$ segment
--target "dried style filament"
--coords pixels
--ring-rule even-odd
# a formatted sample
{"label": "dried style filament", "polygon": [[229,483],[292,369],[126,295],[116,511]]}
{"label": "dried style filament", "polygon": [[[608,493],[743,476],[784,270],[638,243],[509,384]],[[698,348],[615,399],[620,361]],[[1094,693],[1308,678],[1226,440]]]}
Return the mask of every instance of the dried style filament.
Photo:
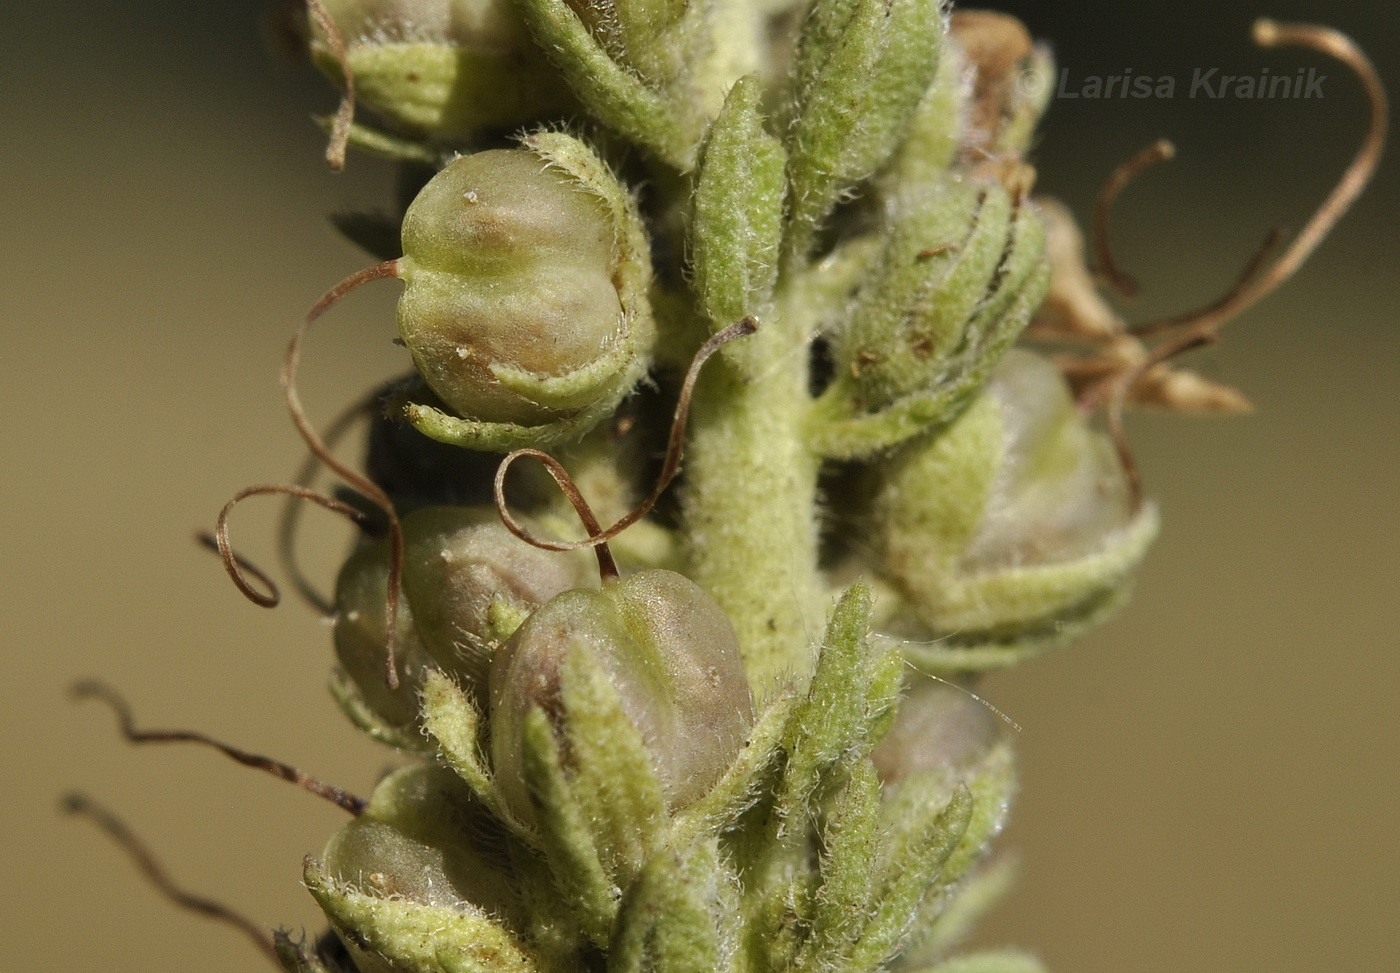
{"label": "dried style filament", "polygon": [[287,764],[231,746],[198,732],[173,730],[136,730],[129,705],[115,690],[96,680],[84,680],[75,684],[70,691],[76,700],[96,699],[109,706],[117,718],[119,729],[125,739],[134,744],[167,743],[193,743],[216,749],[240,764],[264,771],[280,779],[296,784],[311,793],[335,804],[356,817],[368,806],[366,801],[339,788],[325,783]]}
{"label": "dried style filament", "polygon": [[[285,504],[278,525],[278,558],[293,587],[302,600],[324,617],[330,617],[334,611],[333,600],[314,586],[301,569],[296,550],[296,543],[303,507],[297,501],[301,497],[292,493]],[[335,448],[356,421],[370,414],[383,392],[378,389],[348,407],[330,423],[322,437],[328,447]],[[322,462],[319,456],[311,453],[293,478],[293,486],[308,490]]]}
{"label": "dried style filament", "polygon": [[1203,308],[1154,321],[1131,325],[1127,329],[1128,333],[1139,338],[1151,336],[1171,331],[1217,313],[1240,292],[1265,271],[1270,257],[1276,252],[1284,237],[1283,229],[1275,226],[1269,233],[1237,277],[1235,284],[1220,297]]}
{"label": "dried style filament", "polygon": [[[1128,401],[1148,378],[1173,359],[1193,349],[1213,343],[1224,325],[1275,290],[1298,270],[1360,194],[1375,172],[1384,145],[1388,123],[1388,103],[1377,73],[1366,55],[1345,35],[1325,27],[1258,20],[1254,27],[1254,39],[1261,47],[1300,46],[1331,56],[1350,69],[1362,84],[1369,106],[1369,125],[1360,146],[1335,186],[1294,239],[1276,256],[1282,233],[1275,229],[1249,261],[1233,286],[1222,296],[1198,311],[1134,325],[1119,324],[1115,332],[1099,339],[1100,352],[1066,362],[1064,369],[1076,386],[1079,405],[1086,412],[1104,405],[1108,427],[1131,487],[1135,507],[1142,499],[1140,476],[1123,427],[1123,414]],[[1171,144],[1159,140],[1116,169],[1100,192],[1093,220],[1094,249],[1101,273],[1118,292],[1131,295],[1137,284],[1116,265],[1107,233],[1111,207],[1130,181],[1149,166],[1173,157]],[[1162,388],[1159,397],[1167,406],[1191,408],[1192,402]],[[1159,344],[1149,348],[1142,339],[1165,334]],[[1236,395],[1229,403],[1237,407],[1244,401]]]}
{"label": "dried style filament", "polygon": [[174,882],[154,855],[124,822],[110,811],[79,792],[63,797],[61,806],[63,811],[86,818],[98,827],[130,856],[139,869],[161,894],[180,908],[196,913],[239,930],[280,970],[281,965],[269,931],[235,910],[217,901],[188,892]]}
{"label": "dried style filament", "polygon": [[300,360],[301,344],[310,325],[349,291],[367,281],[399,275],[400,261],[390,260],[357,273],[334,287],[316,303],[293,335],[284,360],[281,382],[294,424],[311,452],[351,488],[379,507],[385,514],[389,523],[391,553],[387,584],[387,631],[385,683],[391,689],[398,689],[400,684],[396,662],[398,631],[399,592],[403,561],[403,532],[397,512],[389,496],[377,485],[336,458],[307,417],[296,386],[296,375]]}
{"label": "dried style filament", "polygon": [[1175,147],[1169,140],[1160,139],[1139,152],[1113,172],[1102,188],[1096,201],[1093,222],[1093,243],[1098,272],[1110,286],[1124,296],[1133,296],[1140,290],[1138,281],[1118,267],[1109,240],[1109,215],[1119,195],[1141,172],[1153,166],[1172,159],[1175,154]]}
{"label": "dried style filament", "polygon": [[[399,590],[403,557],[403,539],[400,521],[391,499],[377,484],[337,459],[306,415],[295,382],[300,359],[301,344],[310,325],[343,296],[366,281],[398,275],[399,261],[388,261],[353,274],[332,288],[316,303],[293,335],[284,359],[280,380],[293,422],[315,460],[336,473],[351,488],[383,511],[389,523],[391,558],[387,584],[388,630],[385,681],[390,690],[400,687],[396,661]],[[245,488],[226,504],[220,514],[214,540],[228,573],[241,592],[256,604],[270,608],[280,603],[280,593],[265,573],[234,552],[228,538],[227,520],[234,506],[248,496],[277,493],[312,502],[363,523],[366,515],[359,508],[299,484],[270,484]],[[290,519],[283,517],[283,557],[287,552]],[[249,583],[245,574],[253,577],[268,590],[261,592]],[[312,591],[313,604],[329,607]],[[332,433],[340,429],[345,416],[332,425]],[[307,592],[299,582],[299,574],[293,575],[300,591]]]}
{"label": "dried style filament", "polygon": [[[498,467],[494,484],[495,503],[503,523],[512,534],[537,548],[562,552],[597,546],[601,551],[608,541],[647,515],[679,472],[684,448],[684,435],[690,406],[701,369],[713,354],[729,342],[754,333],[759,326],[752,317],[746,317],[714,335],[704,343],[693,358],[681,387],[668,438],[668,443],[663,465],[651,492],[640,504],[605,530],[601,530],[592,513],[561,465],[546,453],[532,449],[516,450],[507,456]],[[505,494],[505,478],[513,462],[527,455],[543,463],[578,511],[589,534],[586,539],[572,542],[543,540],[532,536],[509,510]],[[599,562],[605,578],[617,576],[614,564],[609,575],[600,553]]]}
{"label": "dried style filament", "polygon": [[332,170],[339,171],[345,167],[346,152],[355,111],[355,101],[356,97],[354,76],[349,66],[347,47],[343,35],[321,0],[306,0],[307,11],[324,33],[332,55],[341,71],[344,87],[344,91],[332,124],[331,137],[326,150],[326,159]]}
{"label": "dried style filament", "polygon": [[[312,502],[361,524],[367,520],[365,513],[353,505],[303,486],[291,484],[263,484],[244,488],[226,503],[218,517],[215,531],[212,535],[205,533],[197,535],[200,542],[214,549],[222,559],[225,569],[235,585],[244,596],[261,607],[272,608],[281,603],[280,589],[266,573],[234,550],[230,541],[228,521],[233,509],[248,497],[275,494]],[[247,580],[253,577],[266,591],[260,591]]]}
{"label": "dried style filament", "polygon": [[[514,451],[505,458],[498,468],[494,484],[497,509],[505,526],[515,536],[538,548],[555,551],[571,550],[589,546],[593,546],[598,563],[600,576],[604,581],[615,580],[621,576],[597,518],[565,467],[551,455],[539,450],[526,448]],[[537,540],[530,535],[508,510],[504,495],[505,476],[511,464],[523,457],[534,458],[544,466],[574,508],[588,535],[587,540],[579,542],[554,542]]]}

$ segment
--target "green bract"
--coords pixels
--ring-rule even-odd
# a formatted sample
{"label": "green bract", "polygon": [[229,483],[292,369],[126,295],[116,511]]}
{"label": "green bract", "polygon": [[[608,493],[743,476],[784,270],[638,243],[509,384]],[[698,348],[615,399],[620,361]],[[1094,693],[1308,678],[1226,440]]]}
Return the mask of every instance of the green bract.
{"label": "green bract", "polygon": [[836,456],[860,455],[888,448],[956,414],[1031,319],[1049,284],[1049,267],[1044,254],[1044,230],[1034,208],[997,183],[981,182],[954,173],[935,183],[895,194],[887,204],[887,233],[881,251],[866,262],[866,278],[835,338],[837,376],[823,397],[821,416],[828,421],[817,432],[817,448]]}
{"label": "green bract", "polygon": [[791,83],[794,106],[786,137],[792,202],[790,250],[805,255],[822,223],[842,193],[885,163],[903,136],[918,103],[935,77],[942,40],[941,10],[937,0],[815,0],[803,27]]}
{"label": "green bract", "polygon": [[717,112],[729,86],[738,77],[757,68],[763,59],[765,19],[743,0],[696,3],[657,0],[519,0],[527,24],[589,115],[676,170],[690,170],[707,122]]}
{"label": "green bract", "polygon": [[782,232],[785,183],[783,176],[785,154],[780,142],[766,131],[760,107],[761,91],[757,76],[746,76],[735,83],[704,145],[693,203],[692,259],[693,285],[699,305],[714,327],[723,327],[747,315],[767,315],[777,274],[777,254]]}
{"label": "green bract", "polygon": [[[1027,321],[1048,276],[1043,258],[1043,232],[1034,210],[1013,199],[1000,185],[978,185],[952,179],[910,197],[897,197],[890,205],[893,211],[886,247],[872,270],[876,275],[859,294],[846,329],[840,336],[837,359],[858,410],[875,412],[909,396],[939,392],[952,385],[968,386],[967,373],[980,377]],[[1035,288],[1022,313],[1010,313],[1025,287]]]}

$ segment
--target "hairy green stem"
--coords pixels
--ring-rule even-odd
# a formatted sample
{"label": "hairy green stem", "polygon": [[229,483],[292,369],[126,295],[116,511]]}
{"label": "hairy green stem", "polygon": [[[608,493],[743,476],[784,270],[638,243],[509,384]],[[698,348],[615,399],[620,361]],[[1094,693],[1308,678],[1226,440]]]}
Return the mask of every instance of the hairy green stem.
{"label": "hairy green stem", "polygon": [[817,568],[816,488],[818,461],[801,439],[808,398],[808,340],[802,314],[780,312],[763,321],[757,333],[726,348],[700,383],[687,459],[686,532],[690,546],[691,576],[718,601],[736,628],[756,704],[761,706],[787,685],[805,686],[810,675],[822,618],[823,589]]}

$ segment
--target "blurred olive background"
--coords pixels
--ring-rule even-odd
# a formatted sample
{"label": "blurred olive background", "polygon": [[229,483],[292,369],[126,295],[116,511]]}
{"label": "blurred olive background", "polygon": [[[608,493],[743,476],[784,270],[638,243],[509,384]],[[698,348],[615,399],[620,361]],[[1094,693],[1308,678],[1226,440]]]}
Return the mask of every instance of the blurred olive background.
{"label": "blurred olive background", "polygon": [[[272,924],[316,928],[317,911],[299,884],[300,863],[343,819],[337,808],[199,749],[125,747],[105,710],[65,698],[74,678],[96,675],[123,688],[143,725],[198,728],[365,793],[390,759],[341,720],[323,687],[330,656],[326,627],[295,605],[264,612],[245,602],[191,536],[239,486],[285,478],[301,456],[275,383],[281,355],[298,315],[330,284],[368,261],[329,229],[326,213],[388,202],[389,170],[360,157],[339,177],[325,171],[311,113],[330,111],[335,97],[309,70],[271,56],[259,27],[260,3],[46,2],[0,6],[0,223],[7,274],[0,285],[4,632],[3,956],[10,969],[243,971],[263,963],[236,934],[169,907],[106,838],[57,812],[59,794],[78,787],[121,813],[158,851],[177,880]],[[1164,530],[1127,612],[1087,642],[988,681],[985,694],[1022,724],[1023,792],[1003,845],[1022,859],[1020,887],[983,927],[979,942],[1029,946],[1062,973],[1369,970],[1400,968],[1400,778],[1396,758],[1398,473],[1397,170],[1394,148],[1377,183],[1295,281],[1228,329],[1227,340],[1194,364],[1245,389],[1259,407],[1252,417],[1206,420],[1136,415],[1131,426],[1149,489],[1164,509]],[[1360,39],[1395,85],[1399,37],[1390,4],[1278,2],[1266,11],[1235,2],[1020,4],[1036,35],[1052,38],[1073,85],[1089,74],[1173,75],[1175,100],[1057,101],[1037,152],[1042,184],[1084,214],[1111,167],[1160,134],[1175,139],[1180,157],[1132,187],[1114,221],[1121,259],[1146,285],[1129,314],[1141,318],[1201,304],[1225,288],[1272,224],[1299,227],[1350,156],[1365,122],[1361,95],[1342,69],[1306,52],[1257,52],[1247,41],[1251,17],[1327,18]],[[366,289],[335,312],[309,346],[304,394],[319,419],[406,362],[391,342],[393,285]],[[1218,66],[1225,75],[1316,67],[1328,76],[1321,101],[1188,100],[1192,69]],[[252,502],[236,517],[236,539],[254,557],[269,558],[275,504]],[[328,579],[346,534],[329,516],[308,515],[309,563]]]}

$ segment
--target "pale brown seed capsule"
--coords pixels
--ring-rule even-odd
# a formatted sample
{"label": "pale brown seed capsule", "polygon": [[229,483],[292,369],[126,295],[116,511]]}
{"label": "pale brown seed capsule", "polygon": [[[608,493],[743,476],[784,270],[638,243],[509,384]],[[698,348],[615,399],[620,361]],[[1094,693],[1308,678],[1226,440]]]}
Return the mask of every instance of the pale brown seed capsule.
{"label": "pale brown seed capsule", "polygon": [[538,156],[522,150],[493,150],[460,158],[432,179],[410,206],[403,224],[402,276],[407,285],[399,305],[399,330],[422,377],[447,404],[463,416],[497,422],[540,423],[588,402],[614,375],[605,374],[555,401],[535,401],[501,381],[502,369],[551,377],[570,376],[594,366],[621,339],[626,316],[613,277],[615,262],[614,228],[602,202],[570,179],[549,169]]}
{"label": "pale brown seed capsule", "polygon": [[559,593],[588,583],[592,557],[584,551],[562,556],[535,548],[507,532],[493,508],[433,507],[418,510],[404,518],[405,553],[404,590],[425,647],[436,663],[471,688],[483,688],[492,654],[526,616]]}

